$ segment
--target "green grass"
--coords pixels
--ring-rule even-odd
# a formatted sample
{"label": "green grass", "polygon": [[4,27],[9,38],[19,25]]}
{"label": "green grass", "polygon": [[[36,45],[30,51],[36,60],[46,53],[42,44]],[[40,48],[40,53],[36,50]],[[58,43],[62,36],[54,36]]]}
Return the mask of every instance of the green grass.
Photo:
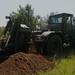
{"label": "green grass", "polygon": [[53,61],[54,62],[56,66],[53,70],[45,72],[40,72],[39,75],[75,75],[75,55],[71,55],[65,58],[57,59],[56,59],[54,56]]}

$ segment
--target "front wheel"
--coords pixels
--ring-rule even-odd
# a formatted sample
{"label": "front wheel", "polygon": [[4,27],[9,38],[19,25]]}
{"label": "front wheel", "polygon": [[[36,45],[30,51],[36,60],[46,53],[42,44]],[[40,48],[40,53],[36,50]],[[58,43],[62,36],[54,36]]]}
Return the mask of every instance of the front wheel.
{"label": "front wheel", "polygon": [[61,38],[57,35],[55,35],[51,37],[50,38],[47,45],[48,54],[50,55],[51,53],[55,54],[59,54],[63,52],[61,52],[62,48],[62,42]]}

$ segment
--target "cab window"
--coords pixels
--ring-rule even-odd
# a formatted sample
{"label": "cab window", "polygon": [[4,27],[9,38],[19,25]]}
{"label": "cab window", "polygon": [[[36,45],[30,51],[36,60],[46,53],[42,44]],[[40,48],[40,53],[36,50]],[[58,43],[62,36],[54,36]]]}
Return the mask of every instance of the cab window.
{"label": "cab window", "polygon": [[50,22],[51,24],[56,23],[62,23],[62,17],[60,16],[54,16],[50,17]]}

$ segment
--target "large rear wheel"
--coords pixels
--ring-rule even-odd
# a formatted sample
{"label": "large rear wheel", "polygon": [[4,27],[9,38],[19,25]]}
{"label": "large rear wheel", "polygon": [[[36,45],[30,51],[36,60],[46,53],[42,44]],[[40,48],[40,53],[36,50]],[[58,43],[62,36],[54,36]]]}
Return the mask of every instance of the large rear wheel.
{"label": "large rear wheel", "polygon": [[62,42],[61,38],[57,35],[53,35],[49,40],[47,46],[48,54],[51,55],[51,53],[55,54],[59,54],[58,55],[62,53]]}

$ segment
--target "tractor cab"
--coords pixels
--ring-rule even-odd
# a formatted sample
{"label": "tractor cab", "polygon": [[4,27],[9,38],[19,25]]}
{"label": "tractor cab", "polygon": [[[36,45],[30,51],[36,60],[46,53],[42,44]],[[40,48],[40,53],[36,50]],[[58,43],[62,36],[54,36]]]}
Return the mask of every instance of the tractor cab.
{"label": "tractor cab", "polygon": [[48,22],[50,30],[51,31],[59,31],[64,34],[71,34],[72,32],[72,28],[74,27],[74,23],[73,14],[63,13],[59,14],[53,15],[49,17],[49,22]]}

